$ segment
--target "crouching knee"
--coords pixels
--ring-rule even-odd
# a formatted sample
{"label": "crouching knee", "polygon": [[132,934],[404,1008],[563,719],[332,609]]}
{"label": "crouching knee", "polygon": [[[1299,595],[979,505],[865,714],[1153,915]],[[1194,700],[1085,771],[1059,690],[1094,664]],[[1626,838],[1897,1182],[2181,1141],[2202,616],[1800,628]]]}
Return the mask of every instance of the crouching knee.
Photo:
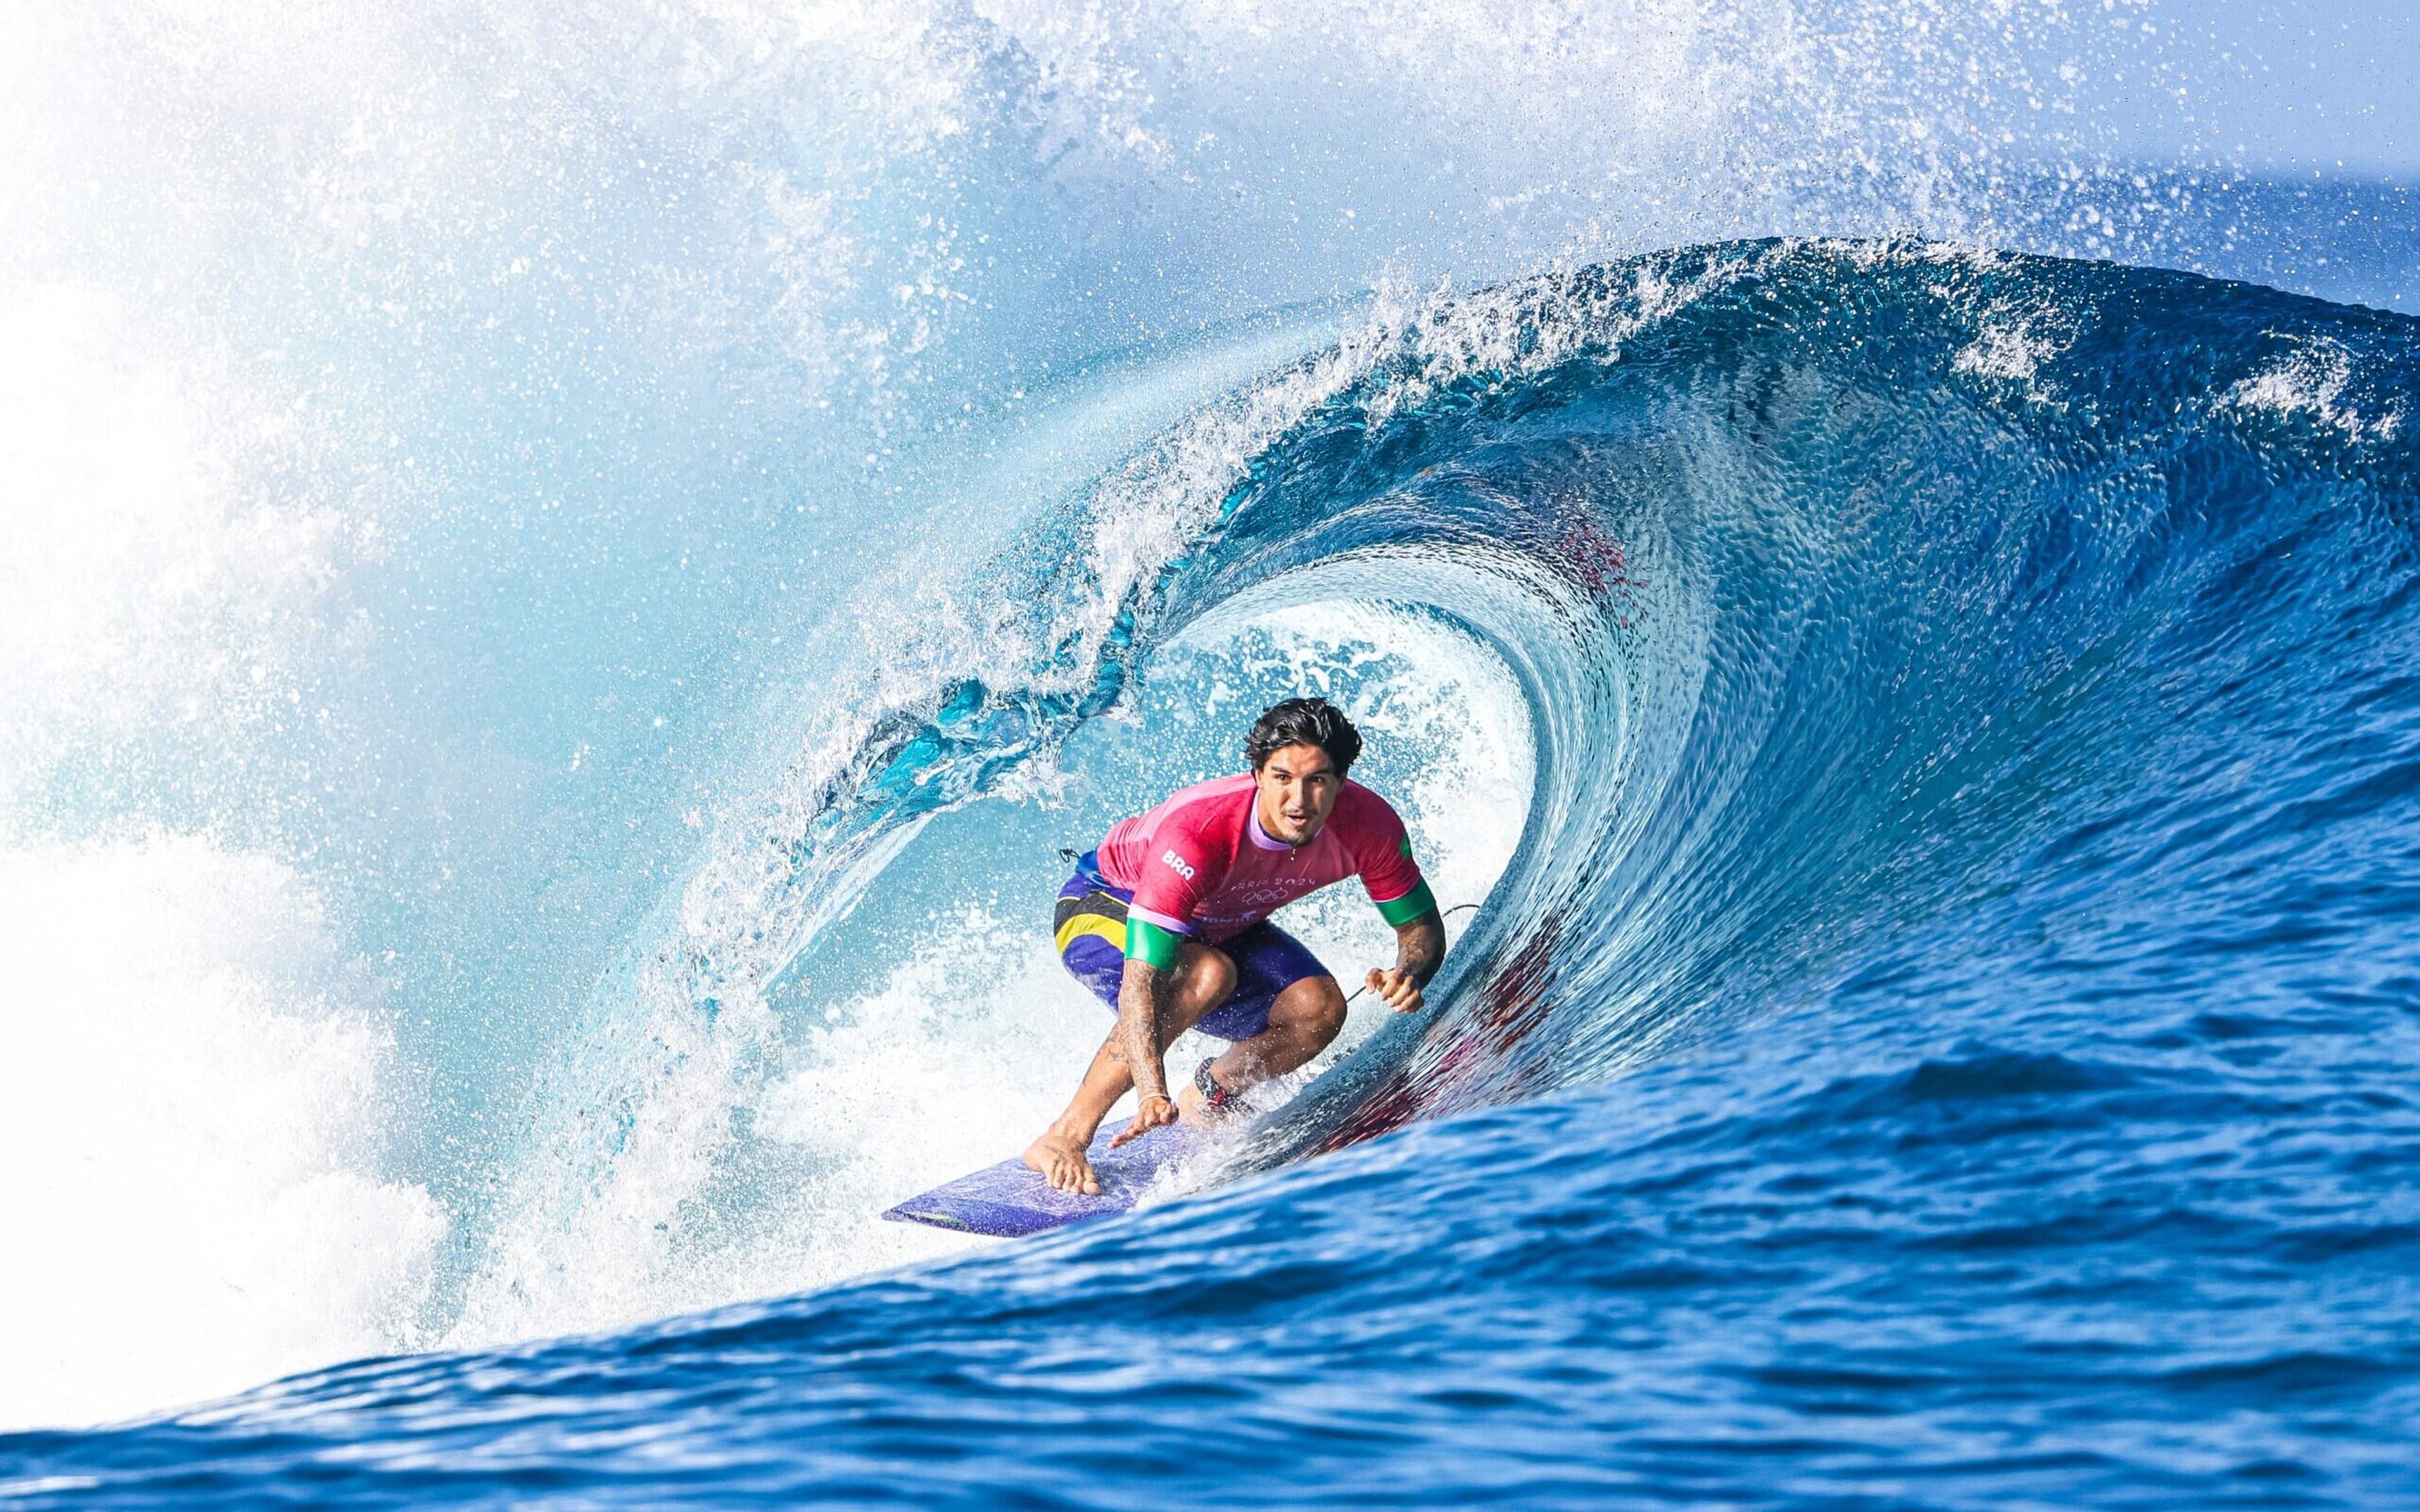
{"label": "crouching knee", "polygon": [[1272,1009],[1272,1023],[1279,1023],[1323,1047],[1339,1034],[1346,1019],[1346,1000],[1334,978],[1323,976],[1299,980],[1285,990]]}

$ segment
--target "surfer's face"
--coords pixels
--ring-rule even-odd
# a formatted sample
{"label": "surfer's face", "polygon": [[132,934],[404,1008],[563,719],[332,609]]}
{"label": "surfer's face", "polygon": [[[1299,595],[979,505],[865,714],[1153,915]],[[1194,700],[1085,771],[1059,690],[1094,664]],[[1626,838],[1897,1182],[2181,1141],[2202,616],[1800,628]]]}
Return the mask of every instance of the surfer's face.
{"label": "surfer's face", "polygon": [[1264,831],[1271,838],[1290,846],[1303,845],[1317,836],[1332,810],[1342,783],[1327,752],[1316,745],[1301,744],[1284,747],[1270,754],[1254,774],[1257,786],[1257,816]]}

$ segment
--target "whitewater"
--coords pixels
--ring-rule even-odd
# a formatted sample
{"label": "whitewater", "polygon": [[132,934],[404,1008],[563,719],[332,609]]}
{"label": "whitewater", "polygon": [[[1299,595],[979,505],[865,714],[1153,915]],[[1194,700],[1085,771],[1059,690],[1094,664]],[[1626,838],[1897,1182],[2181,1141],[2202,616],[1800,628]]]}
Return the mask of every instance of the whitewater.
{"label": "whitewater", "polygon": [[[467,4],[422,15],[147,2],[11,17],[0,69],[0,1503],[21,1506],[524,1504],[2121,1506],[2412,1504],[2420,1392],[2420,217],[2393,180],[2349,167],[2247,170],[2223,30],[2156,4],[1409,6]],[[1062,856],[1181,784],[1228,771],[1258,709],[1307,690],[1346,706],[1452,920],[1448,964],[1415,1020],[1368,1011],[1226,1150],[1128,1216],[1006,1245],[883,1221],[891,1202],[1017,1150],[1059,1108],[1106,1021],[1049,947]],[[1343,977],[1392,958],[1390,932],[1352,894],[1285,918]]]}

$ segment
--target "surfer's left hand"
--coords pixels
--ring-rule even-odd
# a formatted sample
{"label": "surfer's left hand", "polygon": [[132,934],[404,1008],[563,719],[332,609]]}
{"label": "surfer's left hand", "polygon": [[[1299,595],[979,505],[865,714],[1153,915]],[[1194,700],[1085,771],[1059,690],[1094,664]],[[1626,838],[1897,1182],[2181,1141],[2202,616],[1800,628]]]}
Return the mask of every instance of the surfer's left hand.
{"label": "surfer's left hand", "polygon": [[1409,971],[1401,968],[1373,969],[1367,974],[1366,986],[1396,1011],[1406,1013],[1417,1011],[1425,1003],[1419,983]]}

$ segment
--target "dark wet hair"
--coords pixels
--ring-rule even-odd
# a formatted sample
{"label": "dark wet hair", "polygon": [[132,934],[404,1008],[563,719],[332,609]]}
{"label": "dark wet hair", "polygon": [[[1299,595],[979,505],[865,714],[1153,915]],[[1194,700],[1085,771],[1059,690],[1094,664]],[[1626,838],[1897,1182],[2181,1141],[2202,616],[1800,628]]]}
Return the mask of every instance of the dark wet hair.
{"label": "dark wet hair", "polygon": [[1321,698],[1293,698],[1271,706],[1257,720],[1247,738],[1245,752],[1253,772],[1258,772],[1273,753],[1291,745],[1312,745],[1328,754],[1338,777],[1342,777],[1361,752],[1362,740],[1343,713]]}

